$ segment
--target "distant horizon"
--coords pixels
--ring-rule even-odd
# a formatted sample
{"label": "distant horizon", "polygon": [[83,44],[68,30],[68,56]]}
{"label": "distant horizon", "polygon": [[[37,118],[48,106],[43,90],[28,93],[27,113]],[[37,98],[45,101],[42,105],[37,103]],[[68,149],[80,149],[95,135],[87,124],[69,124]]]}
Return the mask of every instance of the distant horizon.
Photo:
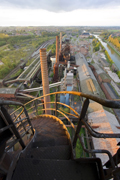
{"label": "distant horizon", "polygon": [[0,25],[0,27],[120,27],[120,25],[118,26],[111,26],[113,25],[106,26],[108,25],[104,26],[106,25],[102,26],[103,25],[99,26],[91,25],[92,26],[88,25],[78,25],[80,26],[76,25],[72,26],[73,25],[65,25],[67,26],[63,25],[40,25],[42,26],[38,25],[29,25],[27,26],[23,25],[25,26],[21,25],[12,25],[6,26],[2,25],[4,26]]}

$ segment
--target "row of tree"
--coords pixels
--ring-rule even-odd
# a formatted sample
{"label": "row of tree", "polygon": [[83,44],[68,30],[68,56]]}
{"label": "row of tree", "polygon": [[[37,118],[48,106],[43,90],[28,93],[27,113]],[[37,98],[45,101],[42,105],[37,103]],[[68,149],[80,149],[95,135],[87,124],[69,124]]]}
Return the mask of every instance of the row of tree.
{"label": "row of tree", "polygon": [[2,46],[8,44],[12,46],[15,44],[16,44],[24,40],[27,40],[28,38],[28,40],[33,38],[35,36],[28,35],[30,36],[0,36],[0,46]]}
{"label": "row of tree", "polygon": [[93,50],[94,52],[99,51],[100,47],[100,43],[98,39],[93,39],[92,43],[94,47]]}
{"label": "row of tree", "polygon": [[111,33],[112,32],[104,31],[106,32],[102,32],[100,35],[106,40],[108,39]]}
{"label": "row of tree", "polygon": [[[99,42],[99,47],[101,47],[104,52],[108,61],[110,62],[111,65],[114,63],[113,61],[109,55],[107,51],[107,50],[105,50],[104,46],[101,44],[101,42]],[[95,52],[95,47],[97,46],[99,40],[98,39],[93,39],[92,43],[94,47],[93,49],[94,49]],[[118,44],[118,41],[115,40],[116,38],[115,39],[110,36],[109,36],[109,41],[113,43],[113,42],[115,43]],[[117,71],[117,74],[120,79],[120,71]],[[98,48],[96,48],[97,50]],[[108,34],[107,34],[108,35]],[[115,40],[115,41],[114,40]],[[115,44],[114,44],[115,45]]]}
{"label": "row of tree", "polygon": [[40,34],[44,37],[47,36],[55,36],[59,35],[59,32],[52,32],[44,31]]}
{"label": "row of tree", "polygon": [[111,34],[108,39],[110,43],[111,42],[112,43],[120,50],[120,43],[118,37],[113,38]]}
{"label": "row of tree", "polygon": [[55,42],[53,44],[48,46],[47,49],[47,51],[51,50],[52,55],[54,55],[56,51],[56,47]]}
{"label": "row of tree", "polygon": [[110,56],[109,55],[106,49],[105,52],[106,57],[109,61],[111,65],[114,63]]}

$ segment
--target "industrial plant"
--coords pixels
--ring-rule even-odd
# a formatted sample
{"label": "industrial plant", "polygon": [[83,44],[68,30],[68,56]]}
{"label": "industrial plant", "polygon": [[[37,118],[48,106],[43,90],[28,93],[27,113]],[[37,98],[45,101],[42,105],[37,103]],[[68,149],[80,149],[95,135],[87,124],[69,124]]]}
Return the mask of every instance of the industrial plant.
{"label": "industrial plant", "polygon": [[[105,58],[104,52],[99,54],[94,53],[92,57],[93,49],[91,45],[94,38],[93,35],[84,30],[78,37],[72,35],[67,30],[67,33],[62,32],[54,38],[42,43],[32,55],[33,61],[26,67],[26,63],[22,58],[19,67],[23,69],[22,73],[11,78],[7,77],[0,82],[1,87],[0,90],[0,180],[107,180],[111,179],[120,180],[120,170],[119,166],[120,160],[120,124],[119,112],[120,104],[119,98],[113,98],[113,91],[109,88],[111,83],[115,84],[109,77],[110,72],[109,65]],[[47,46],[55,44],[55,54],[50,50],[47,51]],[[118,68],[113,66],[115,72]]]}

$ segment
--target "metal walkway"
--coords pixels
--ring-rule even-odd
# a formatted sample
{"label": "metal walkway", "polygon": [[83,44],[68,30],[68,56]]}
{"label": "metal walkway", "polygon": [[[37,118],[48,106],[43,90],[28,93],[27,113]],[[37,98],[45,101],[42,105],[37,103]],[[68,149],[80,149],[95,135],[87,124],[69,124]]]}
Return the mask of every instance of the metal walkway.
{"label": "metal walkway", "polygon": [[15,169],[12,177],[11,180],[27,180],[27,179],[31,180],[35,179],[36,180],[75,180],[73,179],[80,180],[84,179],[91,180],[98,180],[102,179],[102,177],[101,173],[98,169],[99,163],[98,159],[93,159],[90,161],[91,159],[87,159],[84,161],[83,159],[75,161],[72,157],[72,148],[70,138],[67,130],[63,123],[59,120],[55,118],[51,117],[47,117],[43,116],[32,121],[33,127],[37,130],[34,140],[35,141],[31,143],[30,148],[27,148],[21,155],[19,159]]}
{"label": "metal walkway", "polygon": [[[114,133],[101,133],[94,130],[91,125],[87,121],[87,117],[86,115],[90,100],[94,101],[98,103],[107,107],[120,109],[120,101],[111,101],[103,99],[93,95],[85,94],[80,92],[68,91],[55,92],[55,93],[48,94],[45,96],[54,96],[55,101],[50,101],[51,107],[49,109],[53,115],[48,114],[44,114],[45,110],[44,107],[43,96],[39,97],[28,102],[24,105],[20,103],[11,101],[0,101],[0,166],[0,170],[2,174],[6,180],[34,180],[32,179],[39,180],[37,179],[46,180],[75,180],[102,180],[106,179],[107,180],[114,177],[114,180],[120,180],[120,169],[117,165],[119,164],[120,160],[120,147],[114,157],[107,149],[95,149],[86,147],[83,135],[80,133],[84,125],[89,134],[95,138],[120,138],[120,133],[112,134]],[[67,94],[65,93],[80,96],[85,98],[84,102],[80,114],[79,114],[71,107],[58,101],[61,94]],[[109,157],[109,159],[106,164],[102,164],[100,158],[87,158],[86,156],[83,158],[76,158],[73,153],[73,151],[76,147],[77,140],[79,141],[83,151],[87,152],[89,154],[94,154],[98,153],[102,154],[106,153]],[[15,109],[10,115],[4,105],[12,105],[12,110],[15,104]],[[5,158],[11,157],[11,153],[15,154],[14,158],[10,160],[9,164],[6,164]],[[65,105],[69,110],[69,112],[66,112],[60,108]],[[29,136],[31,137],[28,144],[23,139]],[[72,117],[77,119],[77,128],[73,122]],[[72,133],[73,134],[70,139],[71,134],[68,127],[71,127]],[[19,149],[15,150],[16,144],[19,144]],[[61,114],[64,119],[60,120]],[[70,111],[75,112],[72,115]],[[17,110],[16,106],[20,106]]]}

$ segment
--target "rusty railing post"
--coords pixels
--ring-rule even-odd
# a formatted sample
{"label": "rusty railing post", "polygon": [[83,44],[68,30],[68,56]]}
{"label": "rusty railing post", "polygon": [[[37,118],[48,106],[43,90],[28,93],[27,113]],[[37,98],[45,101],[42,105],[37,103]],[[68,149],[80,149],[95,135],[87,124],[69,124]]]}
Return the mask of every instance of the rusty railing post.
{"label": "rusty railing post", "polygon": [[57,94],[55,94],[55,115],[57,118]]}
{"label": "rusty railing post", "polygon": [[79,133],[81,129],[82,125],[82,124],[81,120],[84,119],[89,105],[89,99],[85,99],[85,100],[83,104],[83,105],[79,119],[78,123],[75,134],[73,142],[73,148],[75,148],[78,136]]}

